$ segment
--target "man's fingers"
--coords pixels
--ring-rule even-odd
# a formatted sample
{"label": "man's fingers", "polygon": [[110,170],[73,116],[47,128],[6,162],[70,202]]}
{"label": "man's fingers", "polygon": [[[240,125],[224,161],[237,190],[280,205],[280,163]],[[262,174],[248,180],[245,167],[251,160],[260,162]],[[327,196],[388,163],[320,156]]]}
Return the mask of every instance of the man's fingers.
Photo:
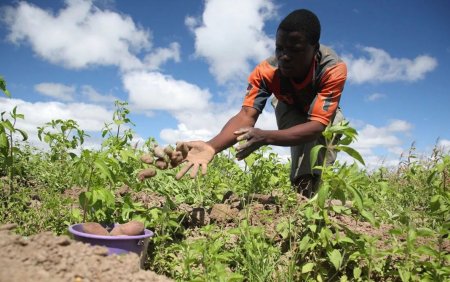
{"label": "man's fingers", "polygon": [[246,143],[239,144],[236,148],[237,151],[241,151],[246,149],[251,146],[251,143],[249,142],[244,142]]}
{"label": "man's fingers", "polygon": [[191,178],[195,178],[198,172],[199,168],[199,164],[197,163],[195,163],[192,168],[190,175]]}
{"label": "man's fingers", "polygon": [[235,135],[241,135],[248,132],[250,129],[251,128],[241,128],[235,131],[234,132]]}
{"label": "man's fingers", "polygon": [[207,165],[209,164],[205,163],[203,163],[201,164],[202,168],[202,175],[206,175],[207,171]]}
{"label": "man's fingers", "polygon": [[244,133],[246,134],[239,135],[236,139],[237,141],[248,140],[250,137],[249,133]]}
{"label": "man's fingers", "polygon": [[187,162],[180,170],[176,175],[175,177],[177,181],[178,180],[181,179],[194,164],[191,162]]}

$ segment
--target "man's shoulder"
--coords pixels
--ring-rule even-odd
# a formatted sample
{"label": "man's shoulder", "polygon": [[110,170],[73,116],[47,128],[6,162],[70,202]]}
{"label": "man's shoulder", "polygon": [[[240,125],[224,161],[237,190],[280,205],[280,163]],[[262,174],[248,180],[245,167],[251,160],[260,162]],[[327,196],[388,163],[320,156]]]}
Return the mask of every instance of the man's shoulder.
{"label": "man's shoulder", "polygon": [[274,75],[278,67],[278,62],[275,56],[271,56],[260,62],[256,67],[254,73],[258,73],[260,75],[266,76],[270,77]]}
{"label": "man's shoulder", "polygon": [[332,48],[329,47],[321,44],[319,49],[318,56],[318,60],[320,65],[329,65],[329,66],[338,64],[339,63],[343,62],[343,61]]}
{"label": "man's shoulder", "polygon": [[333,49],[327,46],[321,44],[320,47],[319,51],[316,58],[317,60],[317,64],[318,68],[317,70],[316,77],[320,79],[320,78],[327,70],[336,66],[337,67],[341,67],[345,68],[345,63],[337,54]]}

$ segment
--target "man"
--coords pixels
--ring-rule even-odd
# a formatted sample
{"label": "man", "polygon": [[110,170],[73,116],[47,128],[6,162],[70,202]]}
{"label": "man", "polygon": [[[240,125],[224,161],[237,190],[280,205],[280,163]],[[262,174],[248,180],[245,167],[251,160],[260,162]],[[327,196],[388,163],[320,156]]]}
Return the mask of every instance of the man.
{"label": "man", "polygon": [[[208,164],[216,154],[240,141],[244,141],[237,148],[236,159],[241,160],[263,145],[291,146],[292,164],[290,178],[292,184],[306,197],[312,197],[317,187],[320,172],[311,171],[309,151],[317,144],[324,144],[324,140],[321,134],[329,123],[336,123],[343,119],[338,106],[347,76],[346,66],[331,49],[319,44],[320,32],[320,23],[316,15],[310,11],[303,9],[294,11],[284,18],[277,29],[275,56],[267,59],[259,64],[250,74],[248,87],[241,110],[227,122],[219,134],[207,142],[199,141],[186,142],[189,152],[185,160],[186,163],[176,176],[178,180],[191,169],[190,177],[195,177],[201,165],[202,173],[206,173]],[[278,130],[264,130],[254,127],[257,120],[271,94],[275,94],[272,102],[277,120]],[[326,156],[330,163],[334,162],[336,155]],[[324,153],[319,158],[318,162],[322,165]]]}

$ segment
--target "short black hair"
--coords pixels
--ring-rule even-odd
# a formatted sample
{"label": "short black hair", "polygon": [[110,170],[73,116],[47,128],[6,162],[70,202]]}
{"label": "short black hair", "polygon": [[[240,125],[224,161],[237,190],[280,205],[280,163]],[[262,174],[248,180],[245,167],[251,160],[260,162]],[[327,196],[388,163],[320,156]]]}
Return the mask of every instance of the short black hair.
{"label": "short black hair", "polygon": [[304,9],[299,9],[293,11],[284,18],[279,25],[277,30],[292,31],[297,31],[304,32],[307,39],[310,44],[314,45],[318,43],[320,38],[321,28],[320,22],[317,16],[312,12],[308,10]]}

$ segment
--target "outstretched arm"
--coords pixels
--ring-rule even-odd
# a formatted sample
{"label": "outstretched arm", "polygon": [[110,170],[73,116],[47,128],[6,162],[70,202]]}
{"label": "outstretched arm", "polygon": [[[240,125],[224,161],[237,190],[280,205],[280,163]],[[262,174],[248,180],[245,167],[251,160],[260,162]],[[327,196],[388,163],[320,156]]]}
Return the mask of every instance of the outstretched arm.
{"label": "outstretched arm", "polygon": [[207,142],[197,141],[185,142],[189,150],[189,151],[184,161],[184,165],[176,175],[176,179],[181,179],[190,169],[190,175],[193,179],[197,174],[199,169],[201,168],[202,174],[206,174],[207,170],[207,166],[214,156],[216,154],[227,148],[229,148],[237,142],[235,133],[234,132],[242,128],[254,126],[259,115],[259,112],[253,108],[243,106],[239,113],[232,117],[225,125],[219,134]]}
{"label": "outstretched arm", "polygon": [[241,108],[240,112],[231,118],[225,125],[219,134],[207,142],[215,151],[217,153],[230,147],[237,143],[235,132],[242,128],[253,127],[257,120],[260,113],[255,109],[251,107],[245,106]]}

